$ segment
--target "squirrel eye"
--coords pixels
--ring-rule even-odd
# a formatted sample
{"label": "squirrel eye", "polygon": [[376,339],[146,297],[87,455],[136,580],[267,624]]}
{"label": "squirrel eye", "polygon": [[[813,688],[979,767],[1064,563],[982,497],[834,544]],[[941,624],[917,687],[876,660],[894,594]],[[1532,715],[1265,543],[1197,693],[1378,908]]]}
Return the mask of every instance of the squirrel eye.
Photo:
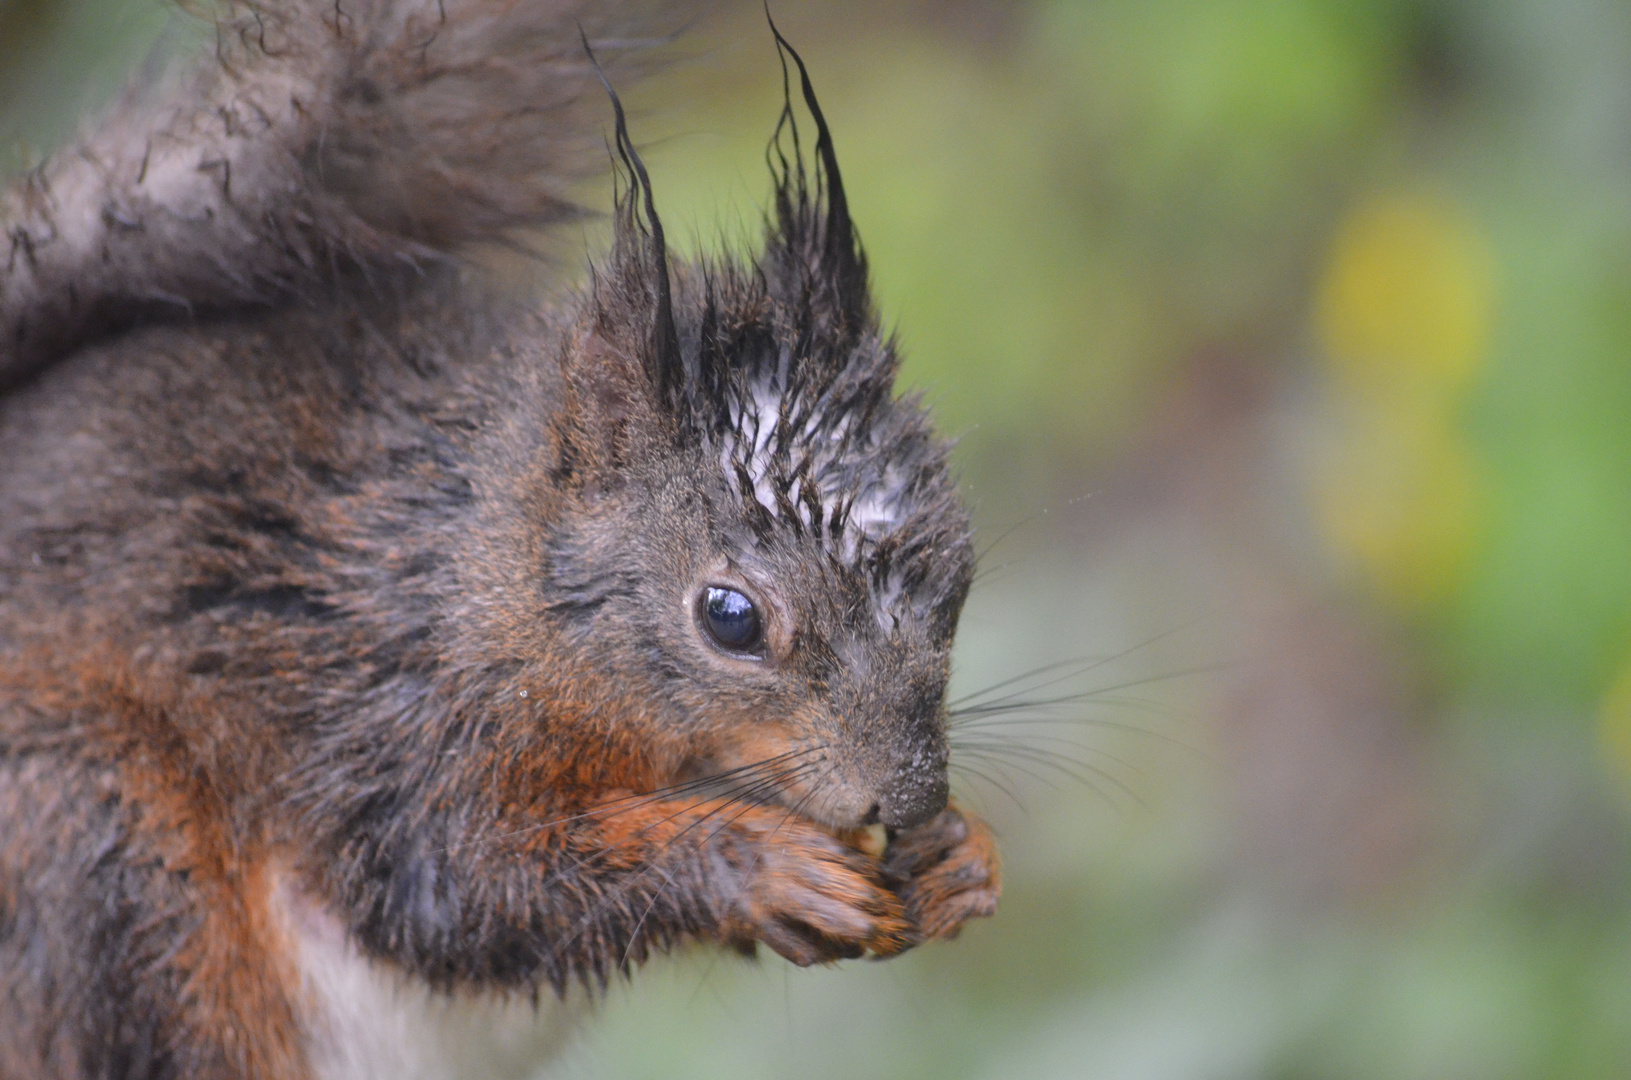
{"label": "squirrel eye", "polygon": [[701,607],[702,621],[717,644],[731,652],[748,653],[757,648],[762,638],[762,628],[759,615],[752,601],[740,592],[722,587],[708,587],[703,593]]}

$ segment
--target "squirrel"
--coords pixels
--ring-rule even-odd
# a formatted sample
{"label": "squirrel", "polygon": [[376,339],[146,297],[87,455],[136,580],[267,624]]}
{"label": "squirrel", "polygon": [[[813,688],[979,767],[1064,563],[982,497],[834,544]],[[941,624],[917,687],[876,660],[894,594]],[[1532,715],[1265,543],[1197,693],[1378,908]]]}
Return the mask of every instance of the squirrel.
{"label": "squirrel", "polygon": [[[581,0],[231,0],[215,12],[215,51],[161,92],[131,98],[0,196],[0,810],[0,1077],[321,1079],[529,1075],[578,1007],[652,956],[697,941],[751,954],[760,943],[798,965],[895,954],[995,911],[1001,877],[991,829],[948,799],[945,690],[956,623],[974,572],[970,522],[923,403],[894,389],[898,350],[880,328],[830,134],[802,59],[771,25],[788,92],[769,149],[774,198],[758,254],[683,260],[668,253],[650,182],[609,79],[638,65],[658,13],[620,13]],[[519,296],[469,254],[578,217],[570,185],[606,168],[616,179],[613,240],[582,286]]]}

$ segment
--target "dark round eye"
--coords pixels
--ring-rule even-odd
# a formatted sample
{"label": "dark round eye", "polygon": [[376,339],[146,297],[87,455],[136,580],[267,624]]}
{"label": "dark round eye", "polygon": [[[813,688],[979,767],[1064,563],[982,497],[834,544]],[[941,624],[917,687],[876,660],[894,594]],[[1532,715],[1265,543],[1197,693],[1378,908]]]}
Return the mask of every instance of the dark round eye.
{"label": "dark round eye", "polygon": [[702,621],[713,638],[722,648],[734,652],[750,653],[756,649],[762,638],[762,628],[759,615],[752,601],[740,592],[724,587],[708,587],[703,593],[701,607]]}

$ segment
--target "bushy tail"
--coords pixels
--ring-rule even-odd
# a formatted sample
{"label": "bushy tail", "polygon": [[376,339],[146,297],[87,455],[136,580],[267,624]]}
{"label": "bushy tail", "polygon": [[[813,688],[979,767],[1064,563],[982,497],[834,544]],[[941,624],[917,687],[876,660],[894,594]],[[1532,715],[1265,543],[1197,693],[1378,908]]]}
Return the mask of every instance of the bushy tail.
{"label": "bushy tail", "polygon": [[27,378],[80,344],[140,320],[281,303],[332,286],[337,276],[390,272],[574,214],[566,192],[572,182],[605,165],[606,101],[585,58],[580,25],[609,65],[644,52],[618,47],[674,28],[674,16],[583,0],[234,0],[216,16],[216,54],[156,103],[120,106],[93,131],[0,193],[0,390]]}

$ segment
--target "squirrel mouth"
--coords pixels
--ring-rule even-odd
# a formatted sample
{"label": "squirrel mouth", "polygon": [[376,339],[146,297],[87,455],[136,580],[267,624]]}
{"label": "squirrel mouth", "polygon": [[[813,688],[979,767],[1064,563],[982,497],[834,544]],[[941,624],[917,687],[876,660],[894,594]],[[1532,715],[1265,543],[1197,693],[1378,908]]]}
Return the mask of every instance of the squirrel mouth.
{"label": "squirrel mouth", "polygon": [[895,758],[875,747],[848,753],[826,741],[796,740],[784,733],[758,732],[741,734],[729,744],[688,760],[674,777],[688,791],[707,798],[727,798],[744,805],[775,805],[836,835],[876,826],[902,830],[933,816],[946,806],[948,787],[944,755],[925,752]]}

